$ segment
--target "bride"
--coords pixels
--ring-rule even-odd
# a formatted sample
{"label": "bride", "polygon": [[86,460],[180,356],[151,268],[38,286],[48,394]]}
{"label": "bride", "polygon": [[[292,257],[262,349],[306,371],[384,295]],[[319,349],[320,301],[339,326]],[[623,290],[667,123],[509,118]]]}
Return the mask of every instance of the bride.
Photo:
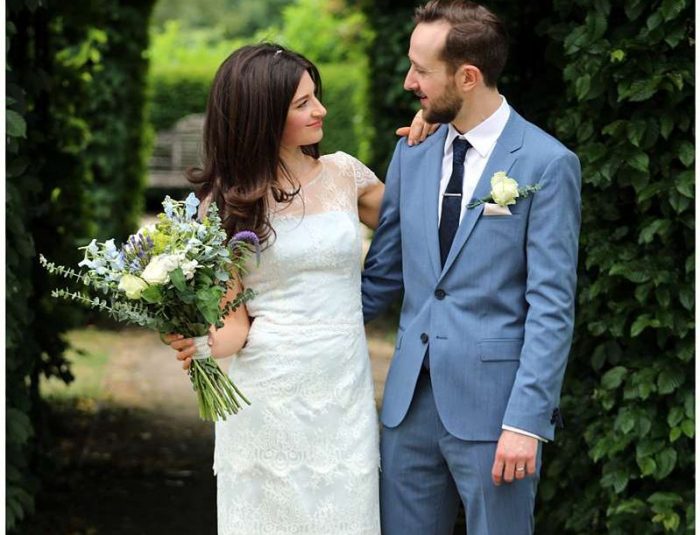
{"label": "bride", "polygon": [[[209,98],[205,124],[203,169],[189,171],[189,181],[199,185],[200,210],[216,201],[228,237],[241,230],[253,230],[260,238],[263,248],[259,265],[252,265],[239,284],[255,291],[256,297],[227,317],[224,327],[209,334],[212,353],[217,359],[235,354],[228,372],[253,404],[217,425],[214,467],[217,478],[218,534],[379,534],[378,429],[371,373],[361,309],[360,278],[361,235],[359,221],[376,228],[384,187],[371,170],[344,152],[318,157],[325,111],[320,101],[320,76],[315,66],[300,55],[276,45],[264,44],[237,49],[218,69]],[[174,333],[166,338],[187,369],[195,350],[192,341]]]}

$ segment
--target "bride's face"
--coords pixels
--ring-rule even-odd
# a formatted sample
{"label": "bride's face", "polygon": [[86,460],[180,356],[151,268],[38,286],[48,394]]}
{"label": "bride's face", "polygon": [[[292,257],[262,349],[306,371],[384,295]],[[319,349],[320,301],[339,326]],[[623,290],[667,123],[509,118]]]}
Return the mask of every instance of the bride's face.
{"label": "bride's face", "polygon": [[304,72],[290,105],[282,137],[282,146],[289,148],[310,145],[320,142],[323,136],[323,118],[327,112],[314,93],[315,85],[308,72]]}

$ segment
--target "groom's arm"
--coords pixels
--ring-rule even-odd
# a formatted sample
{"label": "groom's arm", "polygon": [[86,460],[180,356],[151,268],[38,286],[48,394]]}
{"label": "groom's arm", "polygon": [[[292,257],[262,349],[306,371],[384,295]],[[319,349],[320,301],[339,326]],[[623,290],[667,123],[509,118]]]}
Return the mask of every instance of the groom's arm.
{"label": "groom's arm", "polygon": [[403,288],[402,255],[400,225],[400,160],[402,152],[406,145],[406,140],[402,139],[398,142],[388,170],[385,182],[385,187],[378,225],[365,261],[362,277],[362,293],[363,313],[365,322],[372,320],[388,308],[390,304],[400,298]]}
{"label": "groom's arm", "polygon": [[549,163],[540,181],[542,189],[535,193],[530,209],[526,242],[527,267],[526,298],[529,307],[525,323],[525,334],[519,367],[502,424],[504,430],[499,439],[492,469],[492,478],[496,485],[535,474],[538,437],[553,440],[555,416],[572,337],[580,213],[580,166],[577,156],[568,152]]}
{"label": "groom's arm", "polygon": [[528,304],[524,338],[519,367],[502,424],[508,427],[523,430],[549,440],[553,440],[555,415],[572,338],[580,219],[580,166],[577,156],[567,151],[549,163],[540,181],[542,187],[533,197],[528,218],[528,231],[526,240],[527,276],[525,297]]}

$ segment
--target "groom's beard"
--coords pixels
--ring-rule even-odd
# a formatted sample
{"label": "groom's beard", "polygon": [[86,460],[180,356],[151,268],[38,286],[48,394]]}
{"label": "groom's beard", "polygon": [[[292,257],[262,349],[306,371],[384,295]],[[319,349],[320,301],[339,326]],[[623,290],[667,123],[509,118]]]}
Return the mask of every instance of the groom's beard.
{"label": "groom's beard", "polygon": [[457,116],[462,106],[462,101],[456,91],[450,89],[445,91],[444,95],[436,99],[432,105],[428,109],[424,109],[423,118],[426,122],[435,124],[437,123],[444,124],[451,123]]}

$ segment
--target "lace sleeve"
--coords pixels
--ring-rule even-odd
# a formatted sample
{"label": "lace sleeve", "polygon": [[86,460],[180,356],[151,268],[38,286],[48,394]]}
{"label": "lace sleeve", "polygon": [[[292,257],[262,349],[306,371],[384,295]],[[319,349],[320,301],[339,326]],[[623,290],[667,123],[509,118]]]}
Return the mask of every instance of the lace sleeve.
{"label": "lace sleeve", "polygon": [[379,182],[379,180],[372,170],[365,166],[362,162],[350,155],[340,151],[336,153],[336,157],[341,161],[344,172],[353,177],[357,191],[360,193],[368,187]]}

